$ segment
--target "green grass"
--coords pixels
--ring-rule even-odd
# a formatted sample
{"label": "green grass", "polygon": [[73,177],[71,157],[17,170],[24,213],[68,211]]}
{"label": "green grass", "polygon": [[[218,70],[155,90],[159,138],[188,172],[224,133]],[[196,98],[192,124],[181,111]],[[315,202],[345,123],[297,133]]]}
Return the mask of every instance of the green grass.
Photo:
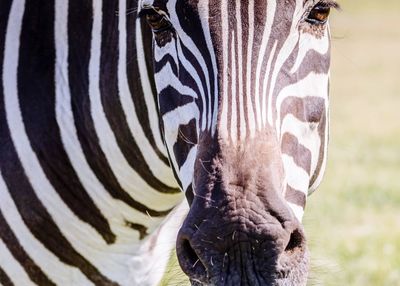
{"label": "green grass", "polygon": [[[310,246],[312,261],[310,285],[348,285],[363,286],[400,285],[400,19],[400,0],[342,0],[343,11],[333,15],[331,24],[333,39],[332,63],[331,114],[331,136],[328,169],[323,183],[317,192],[309,198],[304,223]],[[184,285],[184,279],[174,258],[162,285]]]}

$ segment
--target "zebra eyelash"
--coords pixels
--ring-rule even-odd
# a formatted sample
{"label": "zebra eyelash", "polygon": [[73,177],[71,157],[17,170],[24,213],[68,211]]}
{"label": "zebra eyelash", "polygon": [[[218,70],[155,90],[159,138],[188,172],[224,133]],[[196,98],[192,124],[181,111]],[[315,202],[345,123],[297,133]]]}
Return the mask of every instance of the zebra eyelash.
{"label": "zebra eyelash", "polygon": [[303,20],[301,22],[314,27],[321,29],[325,26],[328,21],[328,17],[325,21],[320,21],[312,19],[309,18],[314,9],[315,9],[319,6],[323,6],[324,8],[340,10],[340,6],[337,1],[331,0],[316,0],[312,1],[307,1],[306,6],[305,12],[303,16]]}
{"label": "zebra eyelash", "polygon": [[330,0],[322,0],[318,2],[319,3],[314,4],[314,6],[318,4],[323,4],[327,7],[332,8],[339,10],[341,9],[341,8],[340,4],[336,1]]}
{"label": "zebra eyelash", "polygon": [[149,15],[153,14],[157,14],[166,18],[169,19],[169,14],[165,12],[161,9],[157,7],[151,6],[144,6],[138,11],[137,16],[139,18],[143,18]]}
{"label": "zebra eyelash", "polygon": [[147,7],[144,7],[140,10],[138,14],[138,18],[143,19],[143,18],[147,20],[150,25],[149,19],[147,18],[154,16],[159,17],[155,22],[154,20],[153,24],[160,24],[159,27],[154,27],[153,25],[152,29],[153,33],[158,34],[165,31],[172,30],[172,25],[170,20],[168,14],[163,11],[163,10],[151,6]]}
{"label": "zebra eyelash", "polygon": [[148,7],[143,7],[142,10],[141,8],[137,14],[137,18],[141,18],[141,19],[146,17],[146,16],[154,13],[158,13],[158,12],[154,7],[150,6]]}
{"label": "zebra eyelash", "polygon": [[331,8],[337,10],[341,10],[341,6],[340,5],[337,1],[333,0],[316,0],[312,1],[308,1],[309,4],[305,6],[308,8],[306,9],[308,13],[312,10],[315,6],[323,4],[326,8]]}

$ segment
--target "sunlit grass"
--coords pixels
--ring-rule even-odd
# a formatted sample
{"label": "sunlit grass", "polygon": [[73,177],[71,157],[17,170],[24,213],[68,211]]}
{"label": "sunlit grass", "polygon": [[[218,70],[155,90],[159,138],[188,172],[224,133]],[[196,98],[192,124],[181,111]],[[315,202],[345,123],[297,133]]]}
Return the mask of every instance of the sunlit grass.
{"label": "sunlit grass", "polygon": [[189,281],[185,274],[181,271],[178,261],[177,262],[176,252],[174,251],[171,256],[169,267],[165,276],[160,285],[161,286],[183,286],[190,285]]}
{"label": "sunlit grass", "polygon": [[[312,271],[309,285],[358,285],[363,286],[400,285],[400,19],[400,0],[342,0],[343,12],[333,14],[332,28],[333,42],[332,55],[331,122],[331,135],[328,170],[323,183],[317,192],[309,198],[304,222],[310,246],[312,258]],[[175,259],[162,285],[185,285],[183,278]]]}

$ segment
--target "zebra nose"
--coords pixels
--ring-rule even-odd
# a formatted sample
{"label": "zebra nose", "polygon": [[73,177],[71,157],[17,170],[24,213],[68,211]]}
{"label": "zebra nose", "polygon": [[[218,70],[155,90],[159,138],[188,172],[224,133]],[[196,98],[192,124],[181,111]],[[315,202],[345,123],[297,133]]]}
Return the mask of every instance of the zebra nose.
{"label": "zebra nose", "polygon": [[[207,221],[194,230],[183,227],[178,235],[177,246],[177,253],[180,264],[183,270],[193,282],[197,282],[215,285],[258,285],[259,277],[280,277],[285,278],[293,267],[293,263],[297,263],[305,257],[306,242],[303,230],[296,218],[278,225],[272,225],[267,222],[268,227],[262,231],[262,235],[240,229],[234,226],[228,228],[227,235],[223,235],[222,225],[226,228],[226,224],[219,224],[220,228],[214,228],[207,225]],[[238,277],[240,284],[231,283],[226,280],[223,284],[221,279],[229,279],[233,276]],[[242,277],[248,277],[245,283]]]}
{"label": "zebra nose", "polygon": [[183,235],[183,236],[178,237],[177,244],[177,254],[180,265],[182,269],[188,276],[192,281],[204,281],[210,274],[208,270],[209,266],[203,263],[204,260],[200,258],[201,253],[198,254],[199,250],[195,250],[195,249],[192,245],[190,238]]}

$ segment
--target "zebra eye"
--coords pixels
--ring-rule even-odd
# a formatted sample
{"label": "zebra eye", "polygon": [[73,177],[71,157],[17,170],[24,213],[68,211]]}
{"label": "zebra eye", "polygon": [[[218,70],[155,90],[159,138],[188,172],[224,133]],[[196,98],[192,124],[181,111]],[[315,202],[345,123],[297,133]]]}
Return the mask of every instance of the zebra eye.
{"label": "zebra eye", "polygon": [[309,14],[306,19],[307,22],[311,24],[317,24],[321,25],[326,23],[329,17],[330,11],[332,6],[328,4],[323,2],[320,2],[313,7],[309,13]]}
{"label": "zebra eye", "polygon": [[145,16],[147,21],[149,25],[152,29],[154,33],[158,33],[162,32],[171,28],[172,26],[166,15],[160,11],[154,8],[146,8],[141,10],[139,17]]}

